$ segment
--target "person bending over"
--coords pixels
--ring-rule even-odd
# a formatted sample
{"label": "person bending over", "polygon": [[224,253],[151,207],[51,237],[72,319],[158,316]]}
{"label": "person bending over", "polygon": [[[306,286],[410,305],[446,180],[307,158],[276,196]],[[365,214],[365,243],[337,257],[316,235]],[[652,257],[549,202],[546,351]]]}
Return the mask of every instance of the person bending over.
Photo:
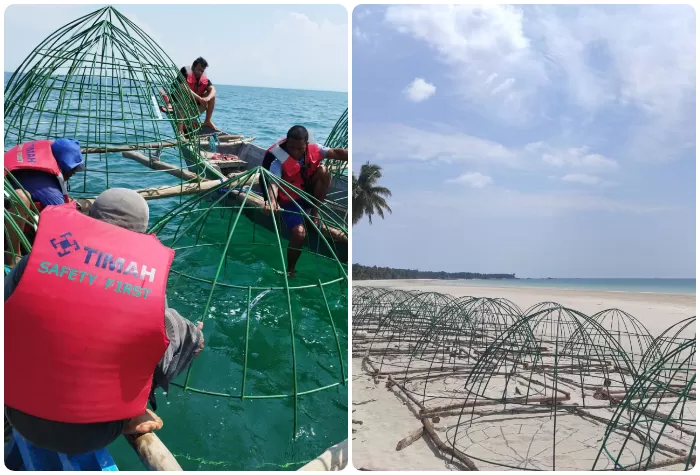
{"label": "person bending over", "polygon": [[67,454],[85,453],[103,448],[123,434],[140,434],[160,429],[164,422],[146,406],[150,403],[156,411],[155,386],[161,386],[167,391],[169,382],[189,365],[204,347],[201,323],[195,326],[166,305],[166,285],[174,251],[163,246],[155,236],[145,234],[149,214],[147,202],[133,190],[114,188],[99,194],[87,216],[78,211],[74,203],[47,207],[42,211],[33,248],[5,278],[5,416],[14,429],[35,446]]}
{"label": "person bending over", "polygon": [[[15,221],[19,230],[27,236],[30,242],[33,237],[34,229],[30,229],[27,222],[29,218],[25,209],[29,209],[32,201],[39,212],[47,206],[67,203],[71,201],[67,189],[66,183],[77,172],[84,169],[82,154],[78,140],[60,138],[56,140],[40,140],[23,143],[9,149],[4,156],[4,165],[6,169],[21,187],[16,187],[14,191],[19,199],[23,202],[24,206],[15,205],[16,210],[11,210],[16,216]],[[18,233],[13,229],[8,229],[8,235],[11,249],[18,253],[21,241]],[[6,254],[5,265],[14,266],[13,257]]]}
{"label": "person bending over", "polygon": [[[296,125],[289,129],[287,136],[271,146],[267,151],[263,160],[263,167],[283,180],[312,195],[323,203],[331,184],[331,174],[328,168],[321,163],[324,158],[348,161],[347,149],[329,148],[316,144],[305,127]],[[301,248],[306,237],[306,233],[302,211],[312,214],[317,227],[321,226],[315,207],[301,197],[290,188],[282,185],[283,191],[276,184],[271,184],[269,194],[264,186],[260,186],[273,211],[277,212],[280,208],[285,211],[282,215],[285,225],[290,231],[290,241],[287,252],[288,270],[289,277],[295,277],[296,264],[301,254]]]}

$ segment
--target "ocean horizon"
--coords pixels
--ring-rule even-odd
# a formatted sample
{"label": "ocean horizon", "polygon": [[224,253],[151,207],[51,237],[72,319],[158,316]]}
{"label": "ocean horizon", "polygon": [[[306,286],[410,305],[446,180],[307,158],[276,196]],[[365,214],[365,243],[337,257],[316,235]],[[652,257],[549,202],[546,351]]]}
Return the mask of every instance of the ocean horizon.
{"label": "ocean horizon", "polygon": [[[327,89],[305,89],[295,88],[276,86],[259,86],[240,84],[228,84],[221,82],[214,82],[214,79],[212,79],[212,83],[216,86],[236,87],[243,88],[271,89],[276,89],[288,91],[292,91],[325,92],[332,93],[345,94],[347,97],[348,90],[342,91]],[[9,80],[9,78],[16,72],[12,71],[4,71],[5,81]]]}
{"label": "ocean horizon", "polygon": [[696,295],[696,278],[690,278],[517,278],[515,279],[462,279],[440,280],[448,285],[514,287],[550,288],[564,290],[584,290],[614,292],[651,293]]}

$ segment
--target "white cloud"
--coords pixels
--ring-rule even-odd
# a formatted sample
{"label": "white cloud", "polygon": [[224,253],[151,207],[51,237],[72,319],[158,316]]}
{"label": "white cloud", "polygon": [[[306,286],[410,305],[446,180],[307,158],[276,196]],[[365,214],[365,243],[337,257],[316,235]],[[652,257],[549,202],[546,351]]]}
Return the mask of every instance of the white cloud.
{"label": "white cloud", "polygon": [[580,174],[569,174],[562,177],[562,180],[568,182],[579,183],[589,185],[595,185],[601,182],[600,178],[592,175]]}
{"label": "white cloud", "polygon": [[570,166],[568,167],[594,169],[600,171],[610,171],[618,169],[619,165],[617,161],[597,153],[590,153],[589,147],[571,147],[564,149],[556,149],[542,142],[536,142],[525,145],[525,150],[541,158],[546,163],[558,167]]}
{"label": "white cloud", "polygon": [[635,114],[639,118],[632,129],[621,133],[636,157],[658,160],[672,157],[693,146],[695,134],[695,12],[687,5],[592,6],[424,5],[393,5],[386,9],[385,20],[398,31],[424,41],[437,52],[439,57],[450,69],[456,91],[464,97],[466,106],[512,125],[532,126],[533,121],[561,115],[562,107],[571,107],[587,121],[606,116],[611,112]]}
{"label": "white cloud", "polygon": [[466,173],[454,179],[450,179],[445,182],[449,183],[464,184],[469,186],[473,188],[484,188],[492,184],[493,184],[493,180],[490,176],[484,175],[478,172],[469,172],[471,173]]}
{"label": "white cloud", "polygon": [[361,8],[357,5],[354,10],[355,20],[361,20],[365,18],[366,18],[372,14],[372,11],[368,8]]}
{"label": "white cloud", "polygon": [[408,99],[414,102],[420,102],[429,98],[435,94],[437,88],[432,84],[427,82],[422,78],[416,78],[404,89],[404,93]]}
{"label": "white cloud", "polygon": [[368,34],[361,30],[359,26],[355,26],[353,32],[355,37],[359,40],[367,42],[370,38]]}
{"label": "white cloud", "polygon": [[399,31],[413,36],[426,42],[438,51],[440,58],[452,68],[455,82],[467,101],[481,105],[488,103],[498,115],[509,116],[514,111],[525,112],[527,95],[532,95],[541,84],[548,80],[541,64],[531,58],[530,42],[523,32],[522,12],[516,7],[493,5],[411,5],[407,6],[391,6],[387,8],[385,19]]}
{"label": "white cloud", "polygon": [[[314,21],[304,14],[292,12],[273,25],[262,26],[255,41],[235,52],[235,61],[231,61],[231,50],[226,48],[212,49],[207,59],[212,66],[212,77],[215,69],[217,77],[229,77],[236,78],[236,83],[264,87],[277,87],[347,91],[348,87],[348,25],[344,23],[334,23],[326,19]],[[301,52],[301,56],[293,54],[280,54],[281,50]],[[322,64],[321,66],[300,67],[300,57],[303,65]],[[216,85],[216,76],[211,79]]]}
{"label": "white cloud", "polygon": [[455,162],[466,161],[517,166],[517,154],[500,144],[459,132],[451,131],[430,131],[399,124],[365,124],[361,123],[354,126],[353,135],[353,145],[355,154],[390,160],[413,160]]}
{"label": "white cloud", "polygon": [[[562,192],[536,193],[524,192],[497,187],[488,187],[480,189],[464,188],[459,192],[450,195],[450,200],[461,204],[457,207],[445,207],[445,195],[441,191],[412,190],[410,198],[414,205],[410,210],[420,216],[430,216],[433,220],[440,221],[444,219],[454,220],[458,216],[462,218],[475,218],[479,217],[498,218],[555,217],[584,212],[603,212],[640,214],[664,212],[673,209],[666,206],[651,206],[613,199],[588,193],[570,191]],[[409,199],[399,193],[395,193],[397,199]]]}
{"label": "white cloud", "polygon": [[609,172],[619,169],[619,164],[615,160],[594,152],[587,147],[559,148],[541,141],[530,143],[521,147],[507,147],[500,143],[477,137],[434,124],[430,130],[398,124],[359,123],[354,126],[353,135],[354,154],[375,159],[402,161],[411,160],[478,163],[482,165],[495,167],[502,166],[534,172],[541,171],[544,175],[551,174],[552,168],[576,172],[591,172],[598,173]]}

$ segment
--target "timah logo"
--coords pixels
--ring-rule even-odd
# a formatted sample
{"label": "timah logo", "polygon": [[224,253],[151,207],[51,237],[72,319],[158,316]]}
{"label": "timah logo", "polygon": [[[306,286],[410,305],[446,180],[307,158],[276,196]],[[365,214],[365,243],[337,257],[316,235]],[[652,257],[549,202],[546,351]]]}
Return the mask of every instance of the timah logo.
{"label": "timah logo", "polygon": [[125,275],[129,275],[144,281],[148,279],[152,284],[155,280],[156,268],[148,266],[144,264],[139,265],[138,263],[130,259],[113,254],[111,252],[103,251],[85,244],[81,247],[75,239],[69,239],[73,237],[71,232],[66,232],[58,237],[50,240],[50,244],[56,250],[59,257],[63,257],[70,254],[84,253],[84,258],[83,262],[86,266],[91,264],[95,267]]}
{"label": "timah logo", "polygon": [[72,232],[68,232],[60,235],[61,241],[56,242],[58,238],[54,238],[50,240],[50,242],[54,249],[58,250],[57,254],[59,257],[63,257],[71,253],[71,252],[80,250],[80,247],[76,240],[69,240],[68,238],[72,236]]}

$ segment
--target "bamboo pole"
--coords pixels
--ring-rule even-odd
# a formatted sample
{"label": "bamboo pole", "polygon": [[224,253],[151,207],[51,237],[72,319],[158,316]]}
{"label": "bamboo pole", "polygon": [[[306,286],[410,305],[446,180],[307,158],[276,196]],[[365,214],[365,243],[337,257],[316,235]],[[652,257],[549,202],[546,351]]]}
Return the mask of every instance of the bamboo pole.
{"label": "bamboo pole", "polygon": [[166,142],[156,142],[137,145],[121,145],[109,147],[96,147],[82,148],[81,150],[83,154],[108,153],[125,152],[130,151],[152,149],[158,149],[172,147],[179,145],[176,141],[168,141]]}
{"label": "bamboo pole", "polygon": [[[246,141],[250,141],[254,140],[254,136],[253,138],[244,139],[245,135],[235,134],[222,134],[217,137],[220,141],[225,141],[243,139]],[[204,138],[200,139],[204,141]]]}
{"label": "bamboo pole", "polygon": [[[223,135],[219,135],[218,139],[220,143],[223,142],[221,145],[232,146],[254,142],[255,137],[243,138],[243,136]],[[200,138],[200,146],[207,146],[209,143],[209,138],[205,136]]]}
{"label": "bamboo pole", "polygon": [[194,194],[207,191],[222,184],[219,180],[209,180],[205,181],[192,183],[185,183],[181,185],[163,186],[154,187],[141,189],[136,191],[147,200],[166,198]]}
{"label": "bamboo pole", "polygon": [[168,449],[157,436],[154,432],[140,435],[126,435],[124,436],[139,457],[146,468],[150,471],[184,471],[175,458]]}
{"label": "bamboo pole", "polygon": [[[150,150],[174,147],[180,144],[176,141],[164,141],[162,142],[154,142],[142,144],[130,145],[117,145],[109,147],[84,147],[80,149],[83,154],[112,153],[141,150]],[[233,140],[234,142],[229,144],[233,145],[241,143],[251,143],[256,137],[244,138],[244,135],[238,135],[224,134],[218,136],[218,140],[228,142]],[[208,138],[201,138],[201,143],[208,142]],[[183,140],[182,143],[187,143],[187,140]]]}
{"label": "bamboo pole", "polygon": [[199,178],[197,174],[164,162],[156,160],[152,160],[140,153],[136,152],[123,152],[121,156],[135,161],[154,170],[164,171],[185,181],[197,180]]}
{"label": "bamboo pole", "polygon": [[[219,180],[210,180],[196,183],[188,183],[180,185],[154,187],[134,190],[147,200],[160,199],[193,194],[207,191],[221,184]],[[81,212],[88,214],[89,209],[97,198],[79,198],[75,200],[81,207]]]}

